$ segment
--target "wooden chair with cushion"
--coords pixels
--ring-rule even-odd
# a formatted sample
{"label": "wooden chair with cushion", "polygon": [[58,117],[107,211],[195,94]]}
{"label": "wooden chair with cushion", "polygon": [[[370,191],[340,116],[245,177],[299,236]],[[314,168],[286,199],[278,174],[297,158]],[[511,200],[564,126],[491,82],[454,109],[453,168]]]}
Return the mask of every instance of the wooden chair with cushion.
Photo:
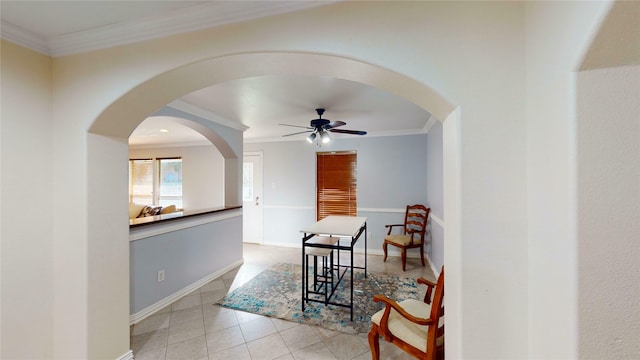
{"label": "wooden chair with cushion", "polygon": [[[412,248],[419,248],[421,258],[422,266],[425,266],[424,251],[424,244],[428,218],[431,209],[419,204],[415,205],[408,205],[406,208],[404,223],[398,224],[384,225],[388,230],[383,242],[384,262],[387,258],[387,245],[392,245],[401,248],[402,254],[402,268],[405,272],[406,262],[406,250]],[[402,227],[402,233],[392,234],[393,227]]]}
{"label": "wooden chair with cushion", "polygon": [[419,359],[444,359],[444,266],[441,271],[436,284],[420,277],[418,283],[427,285],[427,290],[423,301],[413,299],[409,299],[397,302],[382,295],[375,295],[373,299],[377,302],[385,303],[385,308],[379,311],[371,317],[372,327],[368,337],[373,360],[380,360],[379,337],[395,345],[409,354]]}

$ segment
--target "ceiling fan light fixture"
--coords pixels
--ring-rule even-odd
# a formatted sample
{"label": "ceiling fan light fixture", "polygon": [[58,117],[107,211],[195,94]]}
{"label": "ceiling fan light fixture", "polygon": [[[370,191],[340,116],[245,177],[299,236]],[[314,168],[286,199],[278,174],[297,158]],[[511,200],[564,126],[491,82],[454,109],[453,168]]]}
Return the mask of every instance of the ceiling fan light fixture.
{"label": "ceiling fan light fixture", "polygon": [[330,138],[329,134],[326,132],[322,132],[321,137],[322,143],[329,143],[331,139]]}
{"label": "ceiling fan light fixture", "polygon": [[306,139],[309,143],[313,143],[314,139],[315,141],[316,136],[315,132],[313,133],[311,133]]}

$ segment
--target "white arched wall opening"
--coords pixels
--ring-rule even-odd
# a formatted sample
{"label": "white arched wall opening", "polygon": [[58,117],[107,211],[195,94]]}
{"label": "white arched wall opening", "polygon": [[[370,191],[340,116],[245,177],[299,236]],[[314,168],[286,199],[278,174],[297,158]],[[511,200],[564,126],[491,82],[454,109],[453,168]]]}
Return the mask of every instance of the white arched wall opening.
{"label": "white arched wall opening", "polygon": [[240,205],[240,189],[237,179],[241,178],[242,174],[238,174],[241,168],[240,164],[242,151],[241,147],[242,135],[238,132],[232,132],[226,131],[225,127],[213,122],[175,108],[166,105],[154,113],[154,116],[165,116],[172,117],[173,121],[189,128],[201,134],[214,146],[218,149],[224,160],[224,205],[229,206]]}
{"label": "white arched wall opening", "polygon": [[[140,159],[181,157],[183,161],[183,186],[181,208],[187,211],[198,209],[211,209],[225,206],[225,199],[224,178],[226,158],[233,162],[237,157],[224,137],[213,129],[217,124],[202,118],[185,114],[171,106],[166,106],[145,119],[141,126],[150,126],[155,129],[168,123],[169,127],[167,133],[151,133],[147,135],[145,130],[138,135],[138,128],[130,139],[130,159]],[[191,133],[194,137],[185,142],[181,142],[183,132]],[[179,126],[174,133],[173,126]],[[158,144],[155,139],[162,141]]]}
{"label": "white arched wall opening", "polygon": [[[120,348],[129,341],[129,305],[128,268],[113,272],[105,253],[117,259],[128,258],[128,226],[113,214],[119,214],[127,198],[127,180],[128,137],[143,119],[177,98],[193,91],[222,82],[254,76],[280,74],[333,77],[357,82],[384,90],[406,99],[425,109],[439,120],[459,117],[454,105],[428,86],[398,73],[355,60],[322,54],[269,52],[237,54],[213,58],[173,69],[138,85],[107,107],[97,118],[89,129],[87,144],[88,150],[88,202],[101,204],[101,212],[88,213],[88,300],[89,354],[107,353],[109,349]],[[445,262],[459,252],[458,221],[455,217],[459,212],[459,143],[450,141],[459,138],[459,121],[446,120],[444,131],[444,160],[454,162],[444,168],[445,185],[449,180],[453,186],[445,187],[444,208],[447,223],[445,234]],[[241,166],[242,140],[239,148],[231,148],[222,153],[225,158],[225,201],[226,205],[241,204]],[[459,304],[449,302],[458,297],[460,271],[453,262],[447,269],[447,305],[452,323],[448,330],[454,340],[459,329],[454,323]],[[459,343],[447,342],[448,354],[456,354]],[[123,294],[114,300],[112,294]]]}

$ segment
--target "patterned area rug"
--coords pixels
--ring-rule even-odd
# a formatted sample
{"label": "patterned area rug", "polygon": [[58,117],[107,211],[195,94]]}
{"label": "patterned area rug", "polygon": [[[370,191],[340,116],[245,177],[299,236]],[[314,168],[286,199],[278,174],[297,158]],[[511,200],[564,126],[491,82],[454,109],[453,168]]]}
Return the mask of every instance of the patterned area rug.
{"label": "patterned area rug", "polygon": [[[393,299],[419,299],[419,290],[414,279],[388,275],[370,274],[365,279],[363,270],[356,269],[354,273],[354,320],[350,322],[350,308],[343,307],[314,302],[309,302],[305,307],[305,312],[301,310],[302,284],[302,266],[296,264],[278,263],[254,277],[244,285],[230,293],[217,303],[223,306],[234,309],[322,327],[340,332],[353,334],[360,333],[367,333],[370,329],[370,316],[382,308],[383,304],[373,302],[373,294],[383,294]],[[337,289],[331,301],[345,304],[349,303],[350,296],[349,287],[351,273],[347,272]]]}

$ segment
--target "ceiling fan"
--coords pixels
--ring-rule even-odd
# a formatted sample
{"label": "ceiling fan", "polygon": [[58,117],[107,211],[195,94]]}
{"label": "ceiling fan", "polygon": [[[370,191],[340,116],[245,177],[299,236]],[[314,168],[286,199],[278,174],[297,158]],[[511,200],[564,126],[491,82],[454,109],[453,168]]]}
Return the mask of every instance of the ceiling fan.
{"label": "ceiling fan", "polygon": [[335,128],[346,125],[346,123],[341,121],[331,121],[327,119],[323,119],[322,116],[326,110],[322,108],[318,108],[316,111],[319,117],[318,119],[314,119],[310,121],[310,126],[303,126],[284,124],[279,124],[279,125],[295,127],[307,129],[307,130],[299,132],[283,135],[284,137],[306,133],[310,133],[306,140],[311,144],[315,140],[320,141],[323,143],[327,143],[331,140],[327,132],[341,133],[355,135],[366,135],[367,131],[340,129]]}

